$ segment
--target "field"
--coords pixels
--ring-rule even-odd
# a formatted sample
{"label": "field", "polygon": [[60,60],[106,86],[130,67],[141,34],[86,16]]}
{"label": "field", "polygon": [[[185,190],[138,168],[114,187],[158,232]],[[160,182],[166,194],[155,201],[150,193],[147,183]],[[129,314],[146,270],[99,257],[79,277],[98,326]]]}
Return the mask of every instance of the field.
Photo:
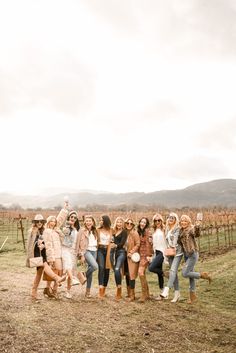
{"label": "field", "polygon": [[[181,301],[174,305],[168,300],[160,301],[150,300],[143,304],[137,302],[127,303],[125,298],[118,302],[114,300],[115,291],[113,273],[111,273],[107,298],[103,302],[96,298],[97,292],[97,276],[94,276],[93,298],[85,299],[84,294],[85,288],[78,286],[73,287],[73,299],[69,300],[63,297],[64,289],[60,289],[60,300],[44,298],[42,291],[45,282],[41,282],[39,293],[42,299],[36,303],[31,301],[30,290],[35,271],[25,267],[25,255],[22,249],[22,244],[17,244],[9,251],[0,252],[1,281],[0,290],[0,352],[15,353],[47,352],[74,353],[137,353],[141,352],[154,353],[192,352],[211,353],[236,353],[236,347],[236,248],[232,249],[219,255],[210,255],[202,257],[198,263],[196,269],[210,271],[214,279],[210,286],[207,281],[199,280],[197,286],[198,302],[193,305],[187,304],[188,291],[188,282],[180,276],[181,282]],[[152,294],[156,296],[158,292],[155,275],[148,273],[148,279]],[[140,285],[137,279],[137,297],[140,297]],[[125,295],[125,288],[123,288],[123,298]]]}

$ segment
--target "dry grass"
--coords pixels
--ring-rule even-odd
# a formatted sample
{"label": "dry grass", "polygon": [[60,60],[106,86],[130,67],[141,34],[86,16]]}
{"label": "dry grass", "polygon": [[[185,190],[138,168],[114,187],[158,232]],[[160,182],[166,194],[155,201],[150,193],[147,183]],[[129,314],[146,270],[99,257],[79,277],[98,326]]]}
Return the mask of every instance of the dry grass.
{"label": "dry grass", "polygon": [[[118,303],[114,301],[114,282],[112,273],[109,285],[108,296],[104,301],[100,301],[96,298],[97,284],[94,277],[94,298],[85,300],[84,293],[85,288],[73,287],[74,296],[72,300],[65,299],[61,288],[61,300],[50,300],[42,296],[43,281],[41,285],[40,293],[42,300],[36,303],[32,303],[29,294],[35,271],[24,268],[24,255],[22,251],[0,253],[1,275],[0,300],[0,352],[25,353],[33,352],[98,353],[137,353],[141,352],[154,353],[171,353],[175,352],[196,353],[236,353],[236,313],[235,309],[236,301],[235,297],[236,289],[235,277],[236,273],[236,250],[234,249],[227,253],[207,259],[198,263],[197,270],[210,270],[214,277],[213,283],[209,286],[207,281],[199,280],[197,287],[199,299],[195,306],[186,304],[188,282],[181,278],[182,299],[178,304],[173,304],[168,301],[159,302],[151,300],[143,304],[137,302],[127,303],[124,299]],[[153,295],[158,293],[155,275],[147,274]],[[140,293],[139,281],[137,281],[137,297]]]}

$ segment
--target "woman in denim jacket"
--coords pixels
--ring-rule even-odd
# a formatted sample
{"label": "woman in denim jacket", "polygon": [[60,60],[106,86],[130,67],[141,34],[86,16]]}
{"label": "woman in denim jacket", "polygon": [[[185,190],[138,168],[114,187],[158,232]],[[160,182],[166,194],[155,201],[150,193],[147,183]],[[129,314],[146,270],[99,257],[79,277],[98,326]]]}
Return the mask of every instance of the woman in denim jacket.
{"label": "woman in denim jacket", "polygon": [[178,276],[178,269],[183,255],[183,251],[182,246],[178,243],[179,231],[180,231],[179,224],[179,219],[177,213],[171,212],[167,219],[167,222],[165,232],[166,240],[168,248],[172,248],[176,250],[176,254],[173,256],[168,256],[168,260],[170,268],[169,275],[169,279],[167,285],[164,289],[160,296],[161,298],[168,299],[169,289],[173,287],[175,291],[174,298],[170,301],[175,303],[179,300],[180,296]]}

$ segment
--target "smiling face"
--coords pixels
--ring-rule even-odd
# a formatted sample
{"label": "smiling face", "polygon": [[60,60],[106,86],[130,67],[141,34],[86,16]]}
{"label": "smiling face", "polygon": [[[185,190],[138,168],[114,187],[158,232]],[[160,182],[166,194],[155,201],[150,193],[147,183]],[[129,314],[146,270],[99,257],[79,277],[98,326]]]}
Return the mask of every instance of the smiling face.
{"label": "smiling face", "polygon": [[189,220],[185,217],[183,216],[182,218],[181,216],[180,223],[181,228],[185,229],[186,228],[190,225],[190,224]]}
{"label": "smiling face", "polygon": [[129,219],[125,222],[125,226],[127,230],[132,230],[134,228],[134,224],[132,220],[130,219]]}
{"label": "smiling face", "polygon": [[56,224],[57,223],[56,218],[52,218],[48,223],[48,228],[53,229],[55,228]]}
{"label": "smiling face", "polygon": [[77,218],[76,214],[71,214],[69,218],[69,222],[73,227],[75,223],[77,219]]}
{"label": "smiling face", "polygon": [[168,225],[171,227],[173,227],[174,226],[176,222],[176,218],[175,217],[170,215],[167,220]]}
{"label": "smiling face", "polygon": [[118,230],[122,230],[124,227],[124,222],[121,218],[117,218],[115,222],[115,228]]}
{"label": "smiling face", "polygon": [[160,228],[162,225],[162,220],[158,218],[156,219],[154,219],[153,222],[156,228]]}
{"label": "smiling face", "polygon": [[34,221],[34,225],[39,229],[41,229],[43,227],[44,223],[44,221],[38,220],[36,221]]}
{"label": "smiling face", "polygon": [[85,227],[89,230],[91,230],[92,226],[94,225],[93,222],[92,218],[88,217],[86,217],[84,223]]}
{"label": "smiling face", "polygon": [[142,229],[142,230],[146,227],[147,223],[147,220],[144,218],[142,218],[139,223],[140,229]]}

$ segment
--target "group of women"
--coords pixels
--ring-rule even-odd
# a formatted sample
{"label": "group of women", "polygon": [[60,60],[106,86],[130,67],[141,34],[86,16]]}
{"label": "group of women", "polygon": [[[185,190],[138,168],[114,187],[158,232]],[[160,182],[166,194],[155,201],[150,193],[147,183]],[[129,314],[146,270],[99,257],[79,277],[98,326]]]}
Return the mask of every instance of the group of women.
{"label": "group of women", "polygon": [[[188,215],[182,215],[180,221],[176,213],[170,213],[165,224],[163,217],[159,214],[154,214],[151,225],[147,217],[142,217],[139,221],[136,229],[134,220],[130,216],[125,220],[121,217],[117,217],[112,228],[111,220],[108,215],[101,216],[98,228],[92,215],[84,215],[83,220],[83,226],[80,227],[77,211],[69,211],[67,202],[57,217],[51,215],[45,221],[42,215],[36,215],[32,222],[32,226],[28,233],[27,262],[28,267],[30,258],[39,256],[43,256],[43,266],[37,267],[31,295],[33,299],[39,300],[37,290],[43,274],[48,282],[43,293],[49,297],[58,298],[58,287],[62,281],[66,280],[66,298],[72,298],[71,287],[77,283],[86,284],[86,297],[90,299],[93,274],[98,269],[98,281],[99,289],[98,296],[101,300],[105,297],[111,269],[113,269],[116,286],[116,292],[115,299],[119,301],[122,297],[122,280],[125,276],[127,291],[127,301],[135,301],[135,290],[136,278],[139,277],[141,285],[141,293],[140,302],[144,302],[150,298],[149,288],[146,273],[147,269],[151,272],[156,273],[160,290],[160,294],[154,299],[159,300],[168,299],[170,289],[174,287],[174,295],[171,302],[177,302],[180,298],[180,293],[178,277],[178,269],[183,257],[184,265],[182,271],[182,276],[189,279],[189,303],[193,303],[196,299],[195,280],[202,278],[211,282],[211,276],[206,272],[195,272],[194,267],[199,257],[196,239],[200,234],[201,221],[197,221],[194,226]],[[164,279],[163,264],[165,260],[169,265],[169,273],[167,285],[164,287]],[[85,277],[77,269],[78,259],[81,265],[86,265],[86,272]]]}

